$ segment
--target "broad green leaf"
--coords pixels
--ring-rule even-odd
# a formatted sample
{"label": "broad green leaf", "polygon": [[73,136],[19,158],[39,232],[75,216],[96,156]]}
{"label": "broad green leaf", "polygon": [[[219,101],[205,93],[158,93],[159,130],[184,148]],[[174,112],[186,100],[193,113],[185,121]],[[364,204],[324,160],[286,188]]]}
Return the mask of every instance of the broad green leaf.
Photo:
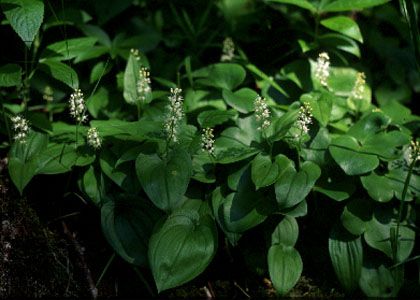
{"label": "broad green leaf", "polygon": [[48,135],[35,132],[30,132],[27,137],[24,143],[17,142],[13,143],[9,152],[9,164],[8,168],[10,177],[22,196],[23,190],[37,172],[38,164],[38,155],[44,151],[48,143]]}
{"label": "broad green leaf", "polygon": [[91,165],[86,171],[83,175],[82,179],[81,184],[83,190],[89,197],[96,206],[100,207],[102,203],[102,199],[105,195],[104,186],[104,182],[102,174],[98,174],[98,172],[95,172],[95,168]]}
{"label": "broad green leaf", "polygon": [[[391,228],[397,228],[397,214],[390,208],[386,208],[378,207],[374,212],[372,220],[367,225],[364,235],[365,240],[369,246],[382,252],[392,259],[393,257],[393,253],[391,245],[390,234]],[[397,262],[403,261],[409,257],[414,247],[415,235],[415,231],[411,228],[407,226],[406,222],[402,222],[399,229],[399,245],[396,258]]]}
{"label": "broad green leaf", "polygon": [[281,140],[287,133],[291,127],[295,124],[298,116],[299,110],[291,110],[283,114],[280,118],[276,118],[273,122],[273,133],[269,138],[272,142],[276,141]]}
{"label": "broad green leaf", "polygon": [[64,83],[68,86],[73,89],[77,89],[79,86],[79,81],[78,76],[74,69],[73,69],[66,64],[58,61],[52,60],[43,60],[40,64],[40,69],[52,77]]}
{"label": "broad green leaf", "polygon": [[63,173],[67,172],[71,170],[73,166],[77,165],[78,159],[81,162],[87,158],[89,159],[81,165],[91,164],[94,160],[95,156],[93,152],[88,153],[86,150],[87,146],[82,146],[75,149],[74,144],[54,143],[49,143],[48,147],[41,153],[39,154],[38,159],[39,160],[37,172],[39,174],[56,174]]}
{"label": "broad green leaf", "polygon": [[8,164],[8,168],[10,177],[16,187],[19,191],[22,196],[23,190],[25,187],[36,174],[37,164],[37,160],[32,160],[25,162],[15,157],[10,157]]}
{"label": "broad green leaf", "polygon": [[[358,75],[358,71],[352,68],[340,67],[330,67],[330,75],[327,80],[329,89],[333,93],[338,96],[349,97],[352,95],[352,91],[355,85],[356,80]],[[371,90],[369,85],[365,84],[365,88],[362,99],[355,99],[354,101],[360,100],[361,104],[360,106],[364,112],[366,106],[368,106],[371,102]],[[317,80],[313,79],[314,83]],[[357,45],[353,40],[352,42]],[[359,104],[356,105],[359,107]]]}
{"label": "broad green leaf", "polygon": [[59,61],[72,59],[84,54],[87,51],[93,47],[97,40],[97,38],[93,37],[84,37],[80,38],[68,39],[51,44],[47,46],[42,55],[41,61],[46,59],[51,61],[52,60],[59,60]]}
{"label": "broad green leaf", "polygon": [[350,292],[354,291],[358,287],[358,283],[360,278],[363,261],[363,249],[360,236],[354,236],[349,233],[343,228],[335,226],[330,234],[328,245],[330,257],[336,274],[341,284],[345,291]]}
{"label": "broad green leaf", "polygon": [[263,196],[260,192],[256,191],[251,178],[251,169],[250,165],[246,165],[248,166],[240,170],[240,177],[237,184],[235,188],[236,192],[233,197],[231,205],[226,204],[225,208],[229,207],[225,212],[225,213],[229,212],[229,219],[232,223],[239,222],[257,210],[258,205],[263,201]]}
{"label": "broad green leaf", "polygon": [[341,215],[341,221],[344,228],[352,234],[357,236],[363,234],[368,226],[368,222],[372,219],[373,207],[373,203],[370,199],[364,198],[357,198],[353,199],[347,203]]}
{"label": "broad green leaf", "polygon": [[358,24],[352,19],[348,17],[344,16],[335,16],[330,18],[322,20],[320,23],[325,27],[334,31],[338,32],[354,39],[362,43],[363,43],[363,38],[360,31]]}
{"label": "broad green leaf", "polygon": [[354,137],[359,141],[363,143],[368,139],[374,135],[382,131],[387,128],[391,121],[391,119],[384,114],[380,112],[375,112],[369,114],[361,119],[349,129],[348,134]]}
{"label": "broad green leaf", "polygon": [[99,161],[100,163],[101,169],[105,175],[109,177],[112,181],[128,193],[137,194],[141,189],[136,178],[136,172],[132,165],[128,163],[119,165],[117,167],[118,158],[121,153],[113,153],[109,148],[107,149],[104,148],[101,152]]}
{"label": "broad green leaf", "polygon": [[313,13],[317,11],[317,9],[310,1],[306,0],[266,0],[266,2],[269,2],[289,4],[297,6],[308,10],[312,12]]}
{"label": "broad green leaf", "polygon": [[[401,169],[394,169],[384,174],[380,174],[373,172],[368,175],[360,177],[363,186],[367,191],[370,197],[375,200],[379,202],[387,202],[392,200],[394,196],[398,199],[402,201],[402,194],[407,176],[408,176],[408,172]],[[413,175],[408,186],[408,191],[405,198],[405,201],[409,201],[415,199],[420,193],[420,177]]]}
{"label": "broad green leaf", "polygon": [[275,184],[275,188],[276,198],[280,209],[292,207],[305,199],[313,187],[316,181],[321,176],[321,170],[315,163],[308,161],[303,163],[299,171],[296,170],[289,159],[286,158],[281,160],[280,167],[280,175]]}
{"label": "broad green leaf", "polygon": [[389,161],[397,159],[401,154],[400,148],[405,145],[410,144],[410,136],[400,131],[394,130],[393,131],[383,132],[368,137],[363,144],[363,149],[364,151],[378,155],[383,160]]}
{"label": "broad green leaf", "polygon": [[160,215],[156,208],[155,208],[144,199],[138,198],[132,195],[122,194],[114,200],[110,200],[101,207],[101,218],[102,230],[106,239],[115,251],[125,260],[131,264],[148,267],[148,242],[154,226]]}
{"label": "broad green leaf", "polygon": [[331,137],[329,132],[327,128],[321,127],[318,131],[316,135],[311,142],[308,148],[302,148],[302,155],[305,160],[311,161],[322,167],[322,166],[330,164],[331,158],[328,152],[328,147],[331,141]]}
{"label": "broad green leaf", "polygon": [[161,227],[153,234],[150,240],[148,253],[151,270],[159,292],[175,287],[179,286],[193,279],[205,270],[211,261],[216,252],[217,246],[217,231],[213,219],[208,215],[200,215],[196,210],[186,209],[179,209],[171,214]]}
{"label": "broad green leaf", "polygon": [[216,178],[214,172],[214,161],[210,155],[204,151],[199,151],[201,152],[193,156],[192,160],[192,164],[193,172],[192,178],[200,182],[207,183],[212,183],[216,181]]}
{"label": "broad green leaf", "polygon": [[322,171],[322,175],[317,181],[315,186],[313,190],[321,193],[336,201],[342,201],[349,198],[353,194],[356,189],[356,184],[355,180],[351,177],[347,176],[338,166],[327,165]]}
{"label": "broad green leaf", "polygon": [[345,135],[337,138],[333,140],[329,148],[330,153],[336,162],[343,170],[347,175],[359,175],[374,170],[379,164],[379,160],[376,155],[369,154],[363,152],[361,147],[356,139],[349,135]]}
{"label": "broad green leaf", "polygon": [[313,89],[310,73],[310,62],[306,59],[298,59],[300,60],[295,60],[289,63],[280,69],[279,76],[280,74],[280,79],[285,80],[289,80],[296,84],[299,88],[305,91],[309,91]]}
{"label": "broad green leaf", "polygon": [[232,110],[207,110],[202,112],[198,115],[197,120],[201,127],[204,128],[208,127],[211,128],[224,123],[230,120],[236,116],[237,115],[236,111]]}
{"label": "broad green leaf", "polygon": [[[98,118],[98,117],[102,111],[106,110],[106,108],[109,103],[109,90],[104,87],[100,87],[95,94],[88,98],[86,102],[86,105],[89,112],[94,118]],[[102,131],[101,134],[102,136]]]}
{"label": "broad green leaf", "polygon": [[256,187],[258,189],[262,187],[268,186],[274,183],[277,179],[279,175],[279,164],[276,159],[282,157],[278,155],[273,163],[270,156],[262,153],[260,153],[254,158],[252,162],[251,167],[252,180]]}
{"label": "broad green leaf", "polygon": [[285,216],[281,222],[277,226],[272,234],[271,241],[271,245],[281,244],[285,246],[294,247],[297,241],[299,234],[299,229],[298,224],[295,218],[289,216]]}
{"label": "broad green leaf", "polygon": [[134,55],[133,53],[130,53],[126,66],[124,74],[124,89],[123,96],[127,103],[132,104],[143,104],[150,103],[152,99],[151,91],[142,95],[139,94],[137,87],[140,77],[139,70],[140,72],[141,67],[146,66],[144,57]]}
{"label": "broad green leaf", "polygon": [[[346,36],[336,33],[328,33],[320,36],[319,37],[319,42],[321,43],[322,47],[335,48],[336,48],[344,52],[350,53],[351,54],[359,58],[361,57],[360,49],[359,46],[356,41]],[[330,78],[332,78],[332,75],[330,75]]]}
{"label": "broad green leaf", "polygon": [[90,125],[97,128],[103,138],[109,137],[113,137],[124,140],[142,141],[146,139],[156,139],[162,131],[162,123],[155,121],[141,120],[133,122],[129,122],[116,119],[112,120],[94,120],[90,122]]}
{"label": "broad green leaf", "polygon": [[255,91],[248,88],[242,88],[237,91],[233,92],[227,89],[223,89],[223,98],[226,102],[229,105],[241,113],[248,113],[254,111],[254,101],[258,95]]}
{"label": "broad green leaf", "polygon": [[190,155],[185,150],[175,150],[170,153],[167,159],[162,159],[156,154],[140,154],[136,161],[136,170],[138,178],[144,190],[154,204],[159,208],[166,211],[171,211],[182,203],[184,195],[187,189],[192,173],[192,164]]}
{"label": "broad green leaf", "polygon": [[14,30],[19,36],[29,49],[30,48],[34,39],[40,28],[44,15],[44,5],[43,1],[35,0],[1,0],[1,7],[7,19]]}
{"label": "broad green leaf", "polygon": [[396,297],[399,289],[392,275],[392,272],[383,264],[372,263],[372,260],[367,260],[364,264],[362,269],[360,278],[359,285],[362,290],[367,297],[384,298]]}
{"label": "broad green leaf", "polygon": [[392,0],[336,0],[327,4],[322,8],[322,12],[338,12],[342,11],[359,10],[379,5],[381,5],[390,1]]}
{"label": "broad green leaf", "polygon": [[332,109],[333,101],[333,95],[329,93],[323,92],[312,92],[307,94],[303,94],[299,100],[303,103],[308,103],[312,109],[312,113],[314,117],[323,127],[327,126],[329,121]]}
{"label": "broad green leaf", "polygon": [[205,67],[194,72],[193,73],[193,77],[198,78],[196,82],[201,84],[218,88],[223,89],[232,90],[241,84],[245,78],[246,73],[242,66],[237,64],[227,63],[220,63]]}
{"label": "broad green leaf", "polygon": [[266,216],[259,213],[256,208],[258,206],[258,202],[262,199],[254,199],[255,202],[254,205],[255,208],[251,210],[248,209],[248,214],[244,215],[242,211],[243,217],[234,221],[231,219],[233,202],[236,193],[231,193],[226,196],[223,195],[220,186],[213,191],[212,196],[212,203],[213,213],[220,226],[225,232],[236,233],[241,233],[246,231],[254,227],[263,222],[266,218]]}
{"label": "broad green leaf", "polygon": [[22,71],[21,67],[15,64],[7,64],[0,67],[0,87],[7,87],[16,86],[20,84],[21,82]]}
{"label": "broad green leaf", "polygon": [[270,247],[267,255],[269,273],[274,287],[279,294],[283,296],[294,287],[297,282],[300,278],[303,267],[302,259],[298,251],[294,248],[285,246],[281,244],[277,244]]}

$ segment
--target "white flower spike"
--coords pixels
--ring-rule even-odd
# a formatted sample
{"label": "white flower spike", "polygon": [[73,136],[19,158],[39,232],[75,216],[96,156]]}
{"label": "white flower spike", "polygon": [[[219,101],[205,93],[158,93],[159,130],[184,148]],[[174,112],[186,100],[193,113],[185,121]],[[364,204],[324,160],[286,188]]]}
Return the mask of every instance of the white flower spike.
{"label": "white flower spike", "polygon": [[19,115],[15,115],[17,116],[11,117],[11,118],[13,129],[15,133],[14,138],[14,140],[21,143],[25,143],[27,135],[28,134],[30,129],[29,124],[29,122],[23,117]]}
{"label": "white flower spike", "polygon": [[202,141],[201,146],[202,144],[202,150],[207,152],[211,155],[214,155],[215,151],[214,144],[215,142],[214,137],[213,128],[204,128],[203,130],[202,137]]}
{"label": "white flower spike", "polygon": [[80,89],[76,89],[71,95],[69,101],[70,110],[70,114],[78,123],[82,123],[86,121],[87,121],[86,108],[85,102],[84,100],[84,96]]}
{"label": "white flower spike", "polygon": [[89,128],[87,132],[87,143],[95,149],[95,150],[100,148],[102,144],[102,141],[99,135],[97,128],[93,127],[91,128]]}
{"label": "white flower spike", "polygon": [[230,37],[226,37],[224,41],[223,40],[223,45],[222,54],[220,59],[222,62],[226,62],[231,61],[234,57],[235,45],[233,41]]}
{"label": "white flower spike", "polygon": [[271,113],[269,109],[266,101],[265,98],[261,97],[262,96],[257,96],[257,97],[254,101],[255,116],[257,121],[259,121],[261,125],[258,128],[258,130],[262,130],[265,129],[270,126],[271,123],[270,116]]}
{"label": "white flower spike", "polygon": [[320,82],[322,86],[327,87],[328,85],[327,80],[330,74],[330,59],[328,53],[324,52],[323,52],[319,54],[316,64],[315,71],[315,76]]}
{"label": "white flower spike", "polygon": [[178,134],[179,134],[178,130],[180,121],[184,118],[183,103],[183,98],[181,95],[183,89],[177,88],[171,88],[171,95],[167,98],[169,99],[168,110],[164,127],[169,141],[176,143],[178,140]]}

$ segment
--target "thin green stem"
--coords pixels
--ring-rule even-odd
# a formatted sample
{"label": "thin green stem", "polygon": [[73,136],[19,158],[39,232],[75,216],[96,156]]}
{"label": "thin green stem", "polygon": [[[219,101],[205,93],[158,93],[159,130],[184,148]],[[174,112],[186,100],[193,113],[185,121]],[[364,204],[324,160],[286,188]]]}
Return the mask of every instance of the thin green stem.
{"label": "thin green stem", "polygon": [[3,97],[1,97],[1,102],[2,113],[4,121],[6,128],[7,133],[9,142],[9,145],[13,144],[12,143],[12,138],[10,129],[8,120],[7,120],[5,111],[3,103]]}
{"label": "thin green stem", "polygon": [[114,252],[109,259],[102,272],[98,280],[97,281],[95,286],[98,288],[104,276],[112,263],[116,256],[115,252]]}
{"label": "thin green stem", "polygon": [[398,212],[398,217],[397,221],[396,234],[395,233],[396,239],[396,249],[398,252],[399,244],[399,231],[401,222],[402,214],[404,207],[405,200],[410,182],[413,170],[417,160],[417,158],[419,154],[419,150],[420,149],[416,148],[413,154],[413,160],[410,165],[406,179],[404,183],[404,185],[401,199]]}
{"label": "thin green stem", "polygon": [[137,267],[133,266],[134,271],[135,271],[139,278],[145,286],[148,291],[149,294],[153,297],[155,297],[156,296],[153,290],[143,275]]}

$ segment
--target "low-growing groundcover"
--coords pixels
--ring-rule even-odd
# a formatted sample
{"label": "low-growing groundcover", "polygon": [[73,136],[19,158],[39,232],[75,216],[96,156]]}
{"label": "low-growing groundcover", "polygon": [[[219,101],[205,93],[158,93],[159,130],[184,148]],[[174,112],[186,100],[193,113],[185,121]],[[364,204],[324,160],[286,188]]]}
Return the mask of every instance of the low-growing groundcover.
{"label": "low-growing groundcover", "polygon": [[[2,171],[3,201],[22,203],[2,209],[1,260],[6,269],[14,265],[10,254],[16,243],[8,226],[19,213],[11,210],[33,205],[49,234],[52,229],[66,237],[74,247],[74,266],[67,257],[66,275],[79,264],[83,285],[58,283],[64,296],[79,295],[70,287],[84,286],[91,297],[119,295],[120,287],[130,281],[125,296],[181,297],[360,296],[377,297],[416,296],[419,292],[418,206],[420,189],[418,137],[420,118],[414,110],[420,87],[420,44],[417,15],[419,3],[409,0],[320,0],[110,1],[0,0],[2,49],[0,68],[0,124]],[[3,280],[0,296],[14,296],[12,280]],[[48,247],[45,254],[54,258],[54,247]],[[77,228],[84,247],[70,229]]]}

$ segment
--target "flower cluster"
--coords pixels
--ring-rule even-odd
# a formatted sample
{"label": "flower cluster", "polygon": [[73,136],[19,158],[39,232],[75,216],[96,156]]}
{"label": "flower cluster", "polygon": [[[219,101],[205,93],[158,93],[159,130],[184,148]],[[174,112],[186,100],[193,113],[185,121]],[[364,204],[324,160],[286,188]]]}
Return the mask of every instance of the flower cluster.
{"label": "flower cluster", "polygon": [[178,141],[178,130],[179,124],[182,119],[184,115],[183,106],[183,98],[181,95],[183,89],[177,88],[171,88],[171,95],[167,98],[169,99],[168,112],[164,126],[169,141],[176,142]]}
{"label": "flower cluster", "polygon": [[215,148],[214,147],[214,142],[215,144],[214,137],[213,128],[204,128],[203,131],[201,139],[202,141],[201,146],[202,144],[202,150],[207,152],[211,155],[214,155]]}
{"label": "flower cluster", "polygon": [[223,41],[223,45],[222,54],[220,60],[223,62],[227,61],[231,61],[234,57],[235,45],[233,41],[230,37],[228,37]]}
{"label": "flower cluster", "polygon": [[24,143],[28,134],[30,129],[29,124],[29,122],[23,117],[19,115],[15,115],[17,116],[11,117],[11,120],[13,124],[13,129],[15,133],[14,137],[14,141],[15,140],[19,142]]}
{"label": "flower cluster", "polygon": [[411,143],[407,150],[404,154],[404,159],[409,167],[414,160],[415,161],[416,161],[420,160],[420,145],[419,141],[411,141]]}
{"label": "flower cluster", "polygon": [[48,86],[45,86],[43,93],[43,99],[47,101],[48,102],[52,102],[53,100],[53,96],[54,92],[52,88],[51,87],[47,85]]}
{"label": "flower cluster", "polygon": [[321,85],[325,86],[326,88],[328,85],[327,80],[330,74],[330,60],[329,55],[325,52],[323,52],[319,54],[316,64],[315,71],[315,77],[320,81]]}
{"label": "flower cluster", "polygon": [[97,128],[93,127],[91,128],[89,128],[87,132],[87,143],[95,149],[99,149],[101,147],[102,143],[102,141],[99,135]]}
{"label": "flower cluster", "polygon": [[139,51],[138,49],[132,49],[134,48],[130,49],[130,54],[133,55],[134,58],[138,61],[140,60],[140,56]]}
{"label": "flower cluster", "polygon": [[258,127],[258,130],[262,130],[270,126],[271,123],[270,118],[270,111],[266,102],[265,98],[261,97],[262,96],[257,96],[257,97],[254,101],[255,114],[256,120],[260,122],[262,126]]}
{"label": "flower cluster", "polygon": [[305,134],[309,132],[309,125],[312,124],[312,109],[309,103],[305,102],[303,106],[301,106],[299,112],[297,120],[297,127],[300,131],[301,134]]}
{"label": "flower cluster", "polygon": [[357,75],[356,81],[351,93],[351,97],[355,99],[362,99],[365,90],[366,78],[365,74],[363,72],[359,72]]}
{"label": "flower cluster", "polygon": [[151,92],[151,88],[150,86],[151,82],[150,77],[150,73],[147,69],[147,68],[142,67],[139,71],[139,76],[137,82],[137,90],[138,96],[140,101],[145,101],[146,99],[146,95]]}
{"label": "flower cluster", "polygon": [[86,111],[86,107],[84,99],[84,96],[80,89],[76,89],[71,95],[69,100],[70,110],[70,114],[78,123],[82,123],[86,121],[87,119]]}

